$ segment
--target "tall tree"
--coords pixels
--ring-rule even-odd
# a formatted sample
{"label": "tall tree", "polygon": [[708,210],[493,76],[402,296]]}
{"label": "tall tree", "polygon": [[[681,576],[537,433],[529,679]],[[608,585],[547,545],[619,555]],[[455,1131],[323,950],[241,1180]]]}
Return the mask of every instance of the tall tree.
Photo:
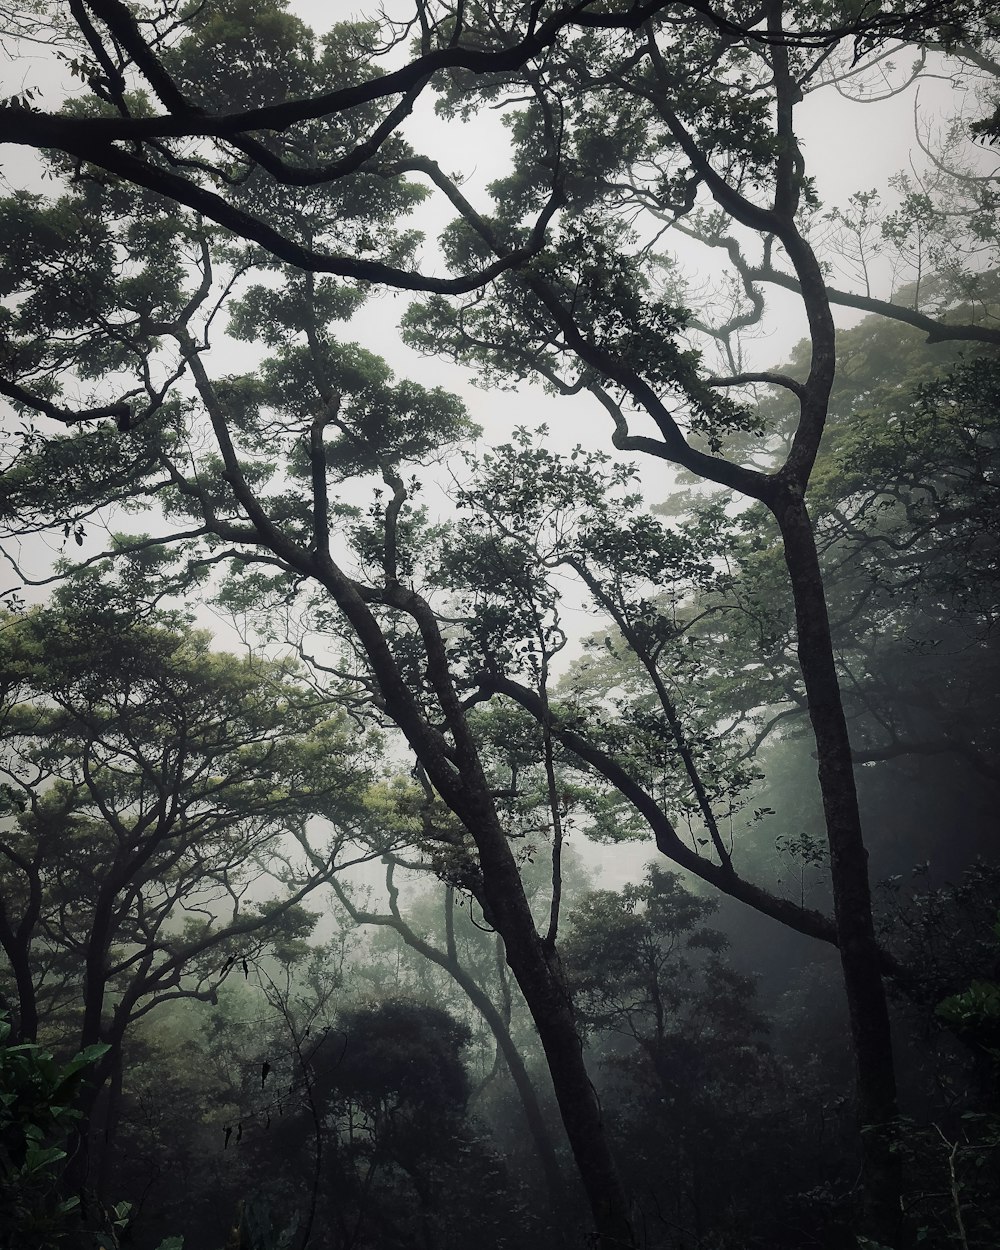
{"label": "tall tree", "polygon": [[[173,372],[190,371],[197,402],[165,403],[156,398],[157,345],[147,339],[146,379],[153,415],[123,440],[108,425],[34,445],[29,437],[8,472],[9,504],[28,527],[44,523],[56,495],[61,513],[89,512],[101,499],[156,497],[181,527],[152,538],[119,540],[119,555],[179,543],[184,555],[175,570],[183,581],[225,562],[237,573],[226,600],[263,618],[271,602],[307,613],[320,632],[343,632],[343,662],[320,657],[343,700],[397,725],[424,775],[451,815],[427,831],[464,861],[467,883],[505,943],[506,957],[525,997],[547,1054],[560,1107],[600,1233],[609,1246],[631,1241],[625,1196],[616,1175],[553,943],[537,931],[451,663],[445,628],[419,590],[421,560],[434,552],[434,533],[408,504],[423,466],[470,429],[460,405],[444,392],[396,381],[384,363],[354,344],[337,342],[329,330],[358,303],[354,290],[291,275],[282,288],[258,283],[230,305],[231,327],[244,338],[272,344],[272,355],[251,375],[211,374],[193,328],[197,318],[213,319],[213,251],[205,239],[197,269],[155,289],[163,315],[155,333],[176,352]],[[122,313],[136,329],[129,278],[118,284],[108,272],[108,283],[76,304],[70,318],[93,329],[85,345],[72,330],[69,335],[89,358],[123,337]],[[101,200],[125,193],[89,185],[90,208],[75,204],[110,246],[131,219],[101,214]],[[367,516],[335,495],[351,482],[372,502]],[[65,260],[63,235],[49,234],[57,267]],[[160,218],[165,237],[177,237],[178,226]],[[50,459],[51,477],[34,456]],[[233,278],[223,277],[224,297]]]}
{"label": "tall tree", "polygon": [[[271,943],[312,927],[316,919],[301,904],[340,867],[386,850],[366,815],[362,797],[377,759],[376,744],[316,697],[288,663],[245,660],[211,651],[208,637],[163,614],[136,622],[105,587],[88,578],[63,594],[61,606],[3,618],[0,642],[4,795],[7,809],[0,846],[0,939],[14,986],[19,1038],[78,1035],[81,1046],[105,1045],[87,1101],[88,1114],[101,1084],[111,1081],[103,1143],[113,1136],[126,1034],[137,1020],[178,997],[213,1000],[222,981]],[[292,832],[311,845],[316,864],[299,882],[289,881],[287,843]]]}
{"label": "tall tree", "polygon": [[[655,16],[629,41],[591,33],[550,57],[545,66],[487,80],[478,90],[494,107],[505,107],[518,156],[515,174],[494,184],[495,210],[488,216],[476,210],[444,172],[424,164],[462,214],[446,238],[455,268],[500,252],[521,230],[551,168],[565,169],[567,203],[546,261],[500,277],[488,295],[468,300],[460,310],[439,297],[408,315],[412,343],[479,366],[490,378],[518,379],[534,374],[563,395],[590,391],[612,417],[614,447],[656,458],[761,504],[776,523],[794,609],[799,678],[814,737],[827,834],[837,935],[856,1055],[870,1219],[876,1236],[892,1242],[899,1233],[898,1166],[890,1144],[896,1107],[891,1035],[873,926],[866,851],[816,537],[806,498],[827,418],[836,361],[834,325],[822,267],[807,230],[816,205],[794,115],[814,74],[830,54],[795,45],[796,7],[774,2],[765,8],[759,39],[735,39],[708,26],[693,38],[678,39],[672,25]],[[674,225],[726,249],[736,264],[738,298],[732,315],[713,331],[723,340],[761,316],[760,270],[746,266],[742,256],[756,235],[766,270],[779,253],[793,274],[811,336],[804,379],[743,369],[733,351],[725,376],[709,371],[684,337],[692,318],[680,307],[684,295],[661,276],[648,239],[655,229],[658,241]],[[758,412],[728,396],[765,379],[782,386],[795,398],[796,424],[784,451],[776,454]],[[946,331],[951,337],[996,340],[995,329],[959,326]],[[468,108],[468,83],[449,96],[453,109]],[[745,448],[749,433],[756,435],[752,457]],[[633,433],[641,422],[655,433]]]}

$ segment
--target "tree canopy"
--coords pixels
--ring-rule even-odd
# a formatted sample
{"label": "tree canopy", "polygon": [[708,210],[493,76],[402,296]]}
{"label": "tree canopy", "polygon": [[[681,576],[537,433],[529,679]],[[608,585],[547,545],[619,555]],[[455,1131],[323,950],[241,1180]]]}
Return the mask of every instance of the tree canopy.
{"label": "tree canopy", "polygon": [[[117,1056],[127,1024],[174,995],[207,996],[267,933],[289,954],[310,930],[300,903],[338,868],[352,839],[388,858],[387,911],[336,890],[354,920],[384,926],[445,969],[511,1053],[509,1019],[460,966],[451,936],[435,947],[403,920],[392,872],[432,869],[497,935],[536,1032],[600,1245],[637,1244],[631,1201],[582,1045],[605,934],[629,925],[656,967],[670,924],[709,906],[661,870],[630,894],[593,894],[566,935],[563,870],[568,837],[640,838],[702,885],[837,951],[854,1069],[864,1235],[879,1246],[908,1244],[897,1076],[885,981],[911,993],[915,973],[876,925],[870,865],[879,840],[858,766],[953,755],[981,788],[995,781],[996,344],[994,179],[929,150],[933,182],[896,181],[891,211],[861,190],[844,206],[822,205],[798,122],[805,99],[876,73],[899,48],[963,59],[991,78],[993,19],[974,5],[795,6],[427,4],[314,32],[277,0],[224,0],[195,9],[82,0],[67,15],[42,3],[18,17],[11,48],[39,39],[84,90],[48,111],[28,91],[0,106],[0,141],[38,149],[50,187],[14,189],[0,204],[3,339],[0,388],[13,407],[0,510],[15,578],[3,631],[8,837],[0,929],[28,1037],[84,964],[82,1044],[108,1037]],[[377,285],[420,293],[400,316],[404,342],[499,389],[535,383],[605,421],[607,447],[558,452],[536,424],[472,453],[477,414],[443,385],[411,381],[351,332]],[[497,113],[509,140],[501,175],[479,188],[422,150],[408,118],[431,100],[455,130]],[[803,741],[795,775],[814,774],[800,829],[781,813],[783,847],[826,873],[819,901],[786,886],[759,846],[775,810],[764,787]],[[780,371],[758,366],[748,337],[765,324],[770,287],[795,292],[808,337]],[[181,597],[206,600],[241,619],[264,658],[222,656],[166,607]],[[670,247],[680,237],[723,261],[700,291]],[[709,962],[717,996],[752,1028],[746,983]],[[412,222],[430,198],[448,206],[433,261]],[[624,995],[633,1041],[662,1058],[669,1030],[653,1045],[636,998]],[[871,248],[911,285],[871,294]],[[837,336],[833,310],[839,302],[885,319]],[[641,997],[664,988],[621,963],[624,941],[608,966]],[[23,548],[42,539],[60,549],[58,565],[33,571]],[[248,905],[249,882],[268,873],[283,885],[273,901]],[[63,583],[54,605],[18,612],[21,594]],[[863,295],[831,282],[836,257],[848,259]],[[960,221],[963,264],[946,258],[949,218]],[[312,1097],[318,1170],[327,1114]],[[539,857],[550,873],[540,900],[527,868]],[[598,621],[601,627],[571,669],[564,657]],[[440,1041],[450,1026],[424,1015],[424,1033]],[[334,826],[331,845],[315,843],[318,818]],[[374,1028],[384,1016],[360,1013],[349,1028]]]}

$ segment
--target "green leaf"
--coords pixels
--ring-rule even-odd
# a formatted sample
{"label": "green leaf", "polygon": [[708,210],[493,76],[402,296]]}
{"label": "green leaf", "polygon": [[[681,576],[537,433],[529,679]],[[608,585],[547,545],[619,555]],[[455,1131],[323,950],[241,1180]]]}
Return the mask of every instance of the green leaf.
{"label": "green leaf", "polygon": [[66,1157],[66,1152],[56,1147],[37,1148],[32,1146],[26,1151],[25,1162],[21,1171],[25,1174],[36,1173]]}

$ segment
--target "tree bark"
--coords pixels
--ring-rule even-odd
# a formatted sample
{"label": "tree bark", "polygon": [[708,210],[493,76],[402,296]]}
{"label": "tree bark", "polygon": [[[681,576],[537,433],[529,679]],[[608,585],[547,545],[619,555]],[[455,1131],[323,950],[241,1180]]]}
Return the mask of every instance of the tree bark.
{"label": "tree bark", "polygon": [[468,828],[476,828],[482,873],[482,902],[486,916],[503,938],[508,963],[529,1008],[545,1054],[566,1133],[590,1205],[599,1246],[604,1250],[619,1250],[636,1244],[628,1213],[628,1204],[610,1149],[602,1110],[584,1062],[582,1041],[576,1025],[572,1003],[554,949],[546,946],[536,931],[514,858],[488,797],[477,796],[473,806],[480,808],[478,821],[470,811]]}
{"label": "tree bark", "polygon": [[113,1196],[111,1184],[113,1179],[115,1147],[120,1122],[123,1091],[123,1057],[120,1040],[109,1053],[111,1064],[106,1090],[97,1156],[95,1187],[99,1201],[107,1205]]}
{"label": "tree bark", "polygon": [[17,1015],[12,1028],[13,1039],[17,1044],[36,1041],[38,1022],[37,1002],[29,958],[28,941],[20,942],[0,916],[0,941],[13,974],[17,996]]}
{"label": "tree bark", "polygon": [[881,953],[874,934],[867,852],[864,843],[847,725],[838,681],[823,582],[811,522],[801,493],[790,488],[772,510],[780,528],[795,606],[799,659],[817,751],[818,774],[829,844],[835,920],[855,1057],[867,1232],[885,1245],[897,1246],[904,1235],[901,1213],[899,1161],[892,1148],[897,1108],[893,1052],[888,1010],[880,968]]}

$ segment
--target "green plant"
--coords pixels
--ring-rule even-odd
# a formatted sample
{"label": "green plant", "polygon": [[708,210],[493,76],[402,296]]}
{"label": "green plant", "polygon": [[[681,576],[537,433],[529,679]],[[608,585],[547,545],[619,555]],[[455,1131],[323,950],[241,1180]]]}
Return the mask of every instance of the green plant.
{"label": "green plant", "polygon": [[[985,1052],[995,1062],[1000,1062],[1000,983],[994,980],[974,979],[964,991],[947,997],[937,1005],[936,1014],[951,1028],[972,1045]],[[993,927],[994,934],[1000,939],[1000,911],[998,911],[998,921]]]}
{"label": "green plant", "polygon": [[63,1064],[35,1042],[9,1045],[10,1023],[0,1017],[0,1178],[7,1199],[0,1215],[0,1245],[5,1250],[46,1250],[63,1242],[75,1222],[80,1197],[61,1192],[68,1140],[80,1115],[73,1105],[86,1071],[109,1049],[105,1044],[91,1045]]}

